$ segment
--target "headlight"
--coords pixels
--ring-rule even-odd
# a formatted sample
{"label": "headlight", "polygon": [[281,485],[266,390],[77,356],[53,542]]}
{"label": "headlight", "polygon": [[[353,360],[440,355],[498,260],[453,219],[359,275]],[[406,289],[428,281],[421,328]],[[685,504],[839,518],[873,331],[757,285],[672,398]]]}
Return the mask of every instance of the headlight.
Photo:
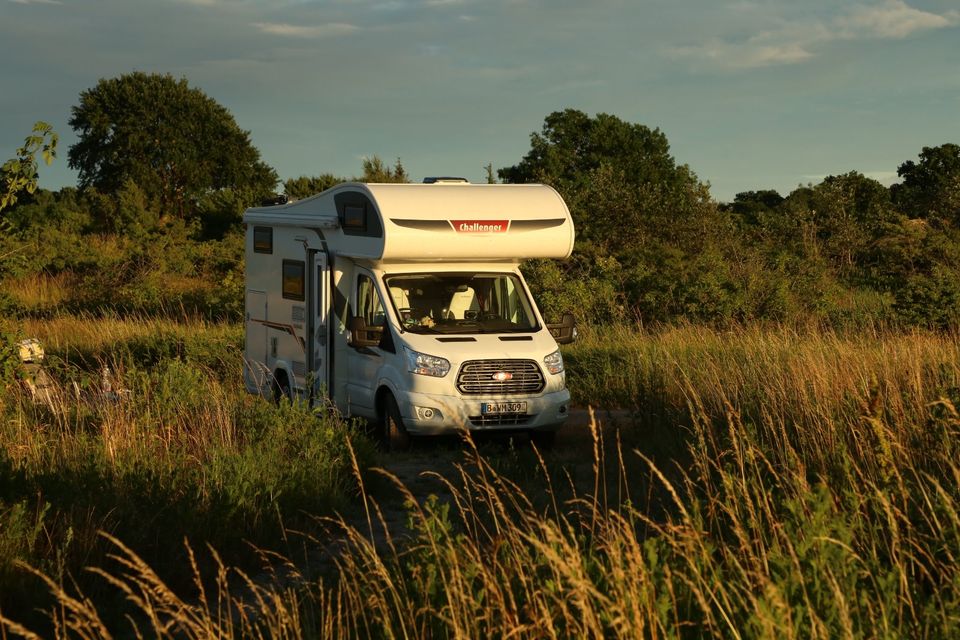
{"label": "headlight", "polygon": [[544,357],[544,363],[548,371],[552,374],[560,374],[564,369],[562,356],[559,350],[558,350]]}
{"label": "headlight", "polygon": [[443,377],[450,371],[450,364],[448,360],[444,358],[421,353],[405,348],[409,372],[417,374],[438,377]]}

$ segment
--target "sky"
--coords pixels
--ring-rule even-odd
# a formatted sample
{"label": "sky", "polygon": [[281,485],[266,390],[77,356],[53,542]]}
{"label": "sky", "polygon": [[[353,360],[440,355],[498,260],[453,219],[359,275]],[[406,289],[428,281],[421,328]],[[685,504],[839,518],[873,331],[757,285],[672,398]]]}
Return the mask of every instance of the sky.
{"label": "sky", "polygon": [[857,171],[890,185],[901,163],[916,159],[923,147],[960,141],[960,1],[950,0],[349,0],[0,0],[0,160],[11,158],[37,119],[51,123],[60,136],[59,158],[40,171],[40,186],[50,189],[76,185],[76,173],[67,166],[67,150],[77,139],[67,123],[80,94],[100,80],[136,71],[180,76],[227,108],[282,179],[327,173],[350,177],[361,173],[362,158],[377,155],[391,165],[398,156],[413,179],[449,174],[483,182],[487,163],[498,169],[519,163],[549,113],[569,108],[611,115],[663,131],[676,161],[689,166],[721,202],[747,190],[775,189],[784,194],[829,175]]}

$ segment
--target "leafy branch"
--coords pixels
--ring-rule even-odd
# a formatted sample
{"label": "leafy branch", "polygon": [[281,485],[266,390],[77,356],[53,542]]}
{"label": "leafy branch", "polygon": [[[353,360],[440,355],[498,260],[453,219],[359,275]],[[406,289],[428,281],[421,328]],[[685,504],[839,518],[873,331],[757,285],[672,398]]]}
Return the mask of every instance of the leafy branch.
{"label": "leafy branch", "polygon": [[31,194],[35,192],[38,182],[38,164],[36,159],[37,153],[41,155],[45,164],[49,165],[55,157],[58,140],[58,135],[53,131],[52,126],[45,122],[39,120],[34,126],[31,134],[26,138],[23,146],[17,149],[15,158],[9,160],[0,167],[0,211],[17,202],[18,194],[24,191]]}

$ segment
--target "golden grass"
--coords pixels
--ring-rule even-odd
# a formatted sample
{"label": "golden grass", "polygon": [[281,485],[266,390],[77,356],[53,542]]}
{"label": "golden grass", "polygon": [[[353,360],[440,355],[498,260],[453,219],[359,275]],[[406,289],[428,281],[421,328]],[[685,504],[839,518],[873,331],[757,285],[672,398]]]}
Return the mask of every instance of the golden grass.
{"label": "golden grass", "polygon": [[43,345],[55,350],[68,350],[93,351],[116,348],[133,339],[171,333],[186,336],[208,336],[223,329],[235,329],[234,325],[210,322],[200,318],[187,316],[178,319],[150,316],[104,316],[89,314],[65,315],[47,319],[25,318],[22,323],[23,334],[39,339]]}
{"label": "golden grass", "polygon": [[[336,535],[317,540],[317,556],[337,569],[318,578],[309,562],[296,567],[273,556],[270,566],[287,570],[257,578],[226,568],[217,557],[214,576],[202,576],[194,563],[195,588],[175,591],[119,540],[113,540],[119,568],[94,570],[125,596],[135,613],[118,628],[156,637],[452,637],[456,638],[709,637],[721,638],[956,637],[960,632],[960,465],[960,351],[956,336],[918,332],[863,335],[748,328],[728,332],[681,326],[649,334],[623,329],[588,336],[569,353],[571,379],[579,370],[586,388],[605,389],[608,398],[626,398],[642,416],[634,430],[619,434],[634,445],[629,451],[602,441],[612,434],[591,421],[593,478],[564,499],[554,486],[565,479],[550,476],[551,458],[532,455],[518,480],[501,471],[466,440],[467,459],[452,476],[440,477],[446,498],[417,495],[390,475],[396,492],[373,495],[365,490],[365,473],[353,462],[365,517],[331,519]],[[92,602],[47,581],[60,605],[49,613],[56,637],[102,637],[117,630],[99,627],[102,614]],[[657,455],[646,426],[658,422],[684,442],[683,466]],[[387,500],[406,503],[410,528],[390,530]],[[0,616],[8,631],[27,632],[7,617]]]}
{"label": "golden grass", "polygon": [[51,275],[41,271],[17,278],[8,278],[2,282],[2,289],[10,295],[15,302],[27,309],[41,309],[58,307],[71,299],[72,291],[77,279],[72,273],[65,273]]}

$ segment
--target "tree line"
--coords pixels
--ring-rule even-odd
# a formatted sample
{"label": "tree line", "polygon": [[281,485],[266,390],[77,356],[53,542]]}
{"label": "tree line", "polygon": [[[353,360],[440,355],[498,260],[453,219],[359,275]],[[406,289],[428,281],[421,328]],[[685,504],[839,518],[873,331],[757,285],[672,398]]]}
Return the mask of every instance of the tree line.
{"label": "tree line", "polygon": [[[489,181],[546,183],[557,189],[569,205],[577,230],[576,248],[570,261],[533,261],[523,267],[547,316],[570,310],[587,323],[634,321],[653,323],[687,320],[720,323],[762,320],[850,325],[888,324],[951,327],[960,319],[960,145],[925,147],[898,167],[900,182],[889,188],[853,170],[785,193],[761,189],[737,194],[732,202],[719,203],[691,168],[675,161],[663,131],[603,113],[592,116],[569,108],[546,115],[542,129],[530,135],[530,151],[513,166],[486,169]],[[78,186],[52,192],[36,187],[36,153],[49,162],[57,146],[54,132],[40,126],[0,172],[0,279],[20,279],[38,274],[70,281],[66,303],[80,308],[188,306],[209,314],[237,317],[242,309],[242,210],[274,195],[280,181],[227,110],[201,91],[169,75],[134,73],[102,81],[81,95],[69,121],[79,140],[68,151],[68,165],[79,172]],[[282,185],[285,196],[301,199],[348,179],[328,173],[287,179]],[[399,159],[391,166],[376,156],[363,161],[357,181],[406,182],[410,178]],[[22,300],[0,293],[0,305],[22,313],[39,312]]]}

